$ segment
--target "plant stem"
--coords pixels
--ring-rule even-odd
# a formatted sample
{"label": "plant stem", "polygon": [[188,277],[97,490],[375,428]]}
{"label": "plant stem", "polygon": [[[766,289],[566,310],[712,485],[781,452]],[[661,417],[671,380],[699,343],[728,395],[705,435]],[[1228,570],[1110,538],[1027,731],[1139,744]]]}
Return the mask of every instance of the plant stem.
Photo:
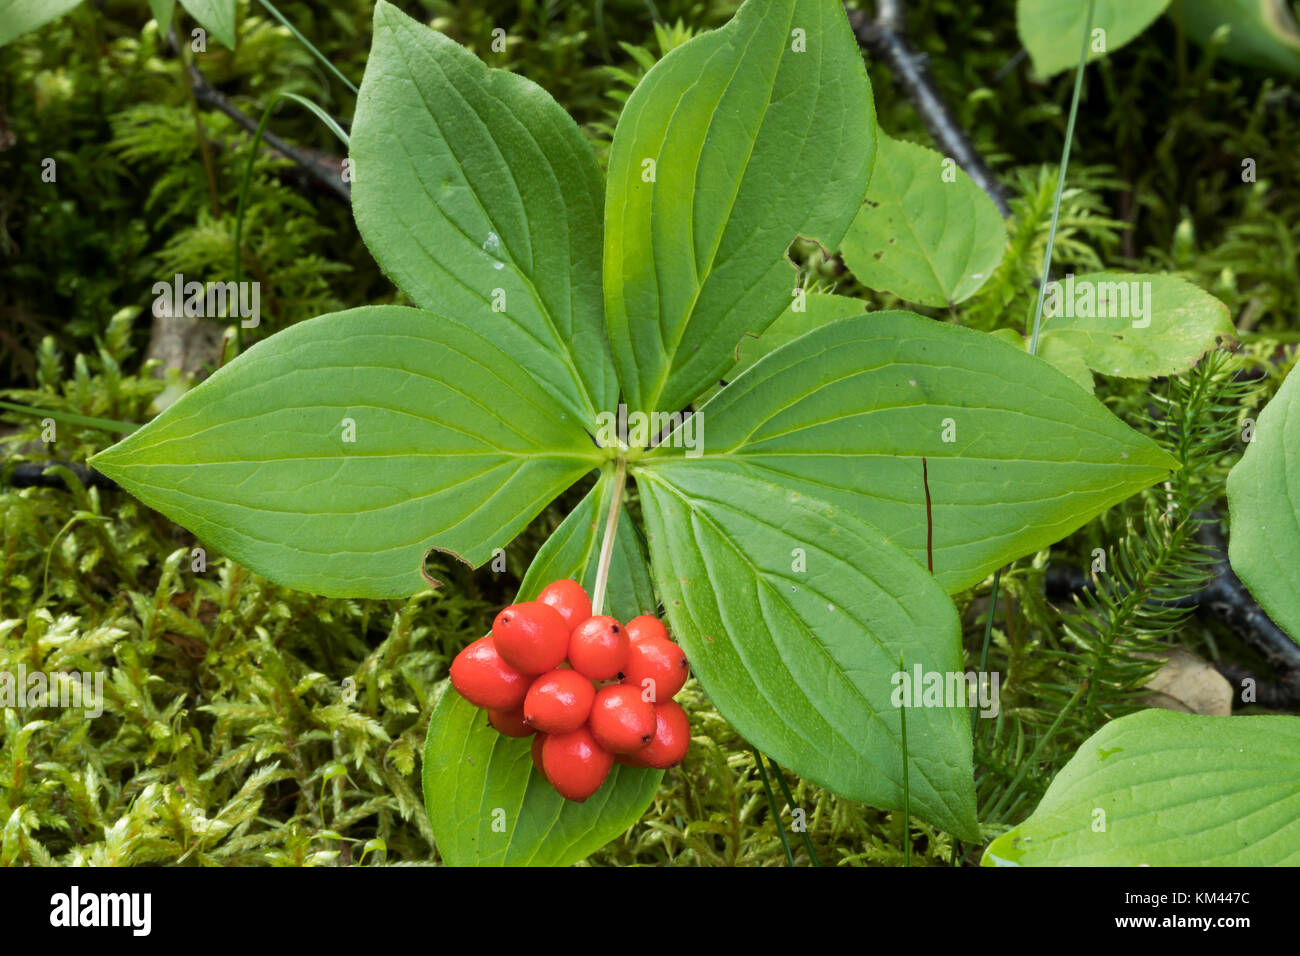
{"label": "plant stem", "polygon": [[[794,798],[781,770],[769,756],[767,761],[793,813],[795,806]],[[813,867],[820,867],[820,863],[809,835],[805,826],[800,832]]]}
{"label": "plant stem", "polygon": [[[986,673],[994,618],[997,608],[997,602],[1002,568],[998,568],[994,574],[990,596],[990,603],[980,659],[978,674],[981,680]],[[973,709],[971,717],[973,733],[977,723],[979,712]]]}
{"label": "plant stem", "polygon": [[992,200],[1004,218],[1011,214],[1005,191],[972,144],[969,134],[961,128],[941,96],[924,56],[917,53],[905,30],[905,12],[902,0],[877,0],[875,20],[869,19],[867,13],[845,6],[849,21],[859,44],[890,70],[897,84],[931,134],[943,154],[951,157]]}
{"label": "plant stem", "polygon": [[795,866],[793,856],[785,832],[784,826],[781,820],[779,809],[767,775],[762,756],[752,745],[751,748],[772,813],[774,822],[790,867]]}
{"label": "plant stem", "polygon": [[985,818],[989,821],[997,820],[999,814],[1029,769],[1038,765],[1040,755],[1046,744],[1054,735],[1080,698],[1085,688],[1081,685],[1058,714],[1054,722],[1038,741],[1028,760],[1022,763],[1016,775]]}
{"label": "plant stem", "polygon": [[[195,124],[196,138],[208,187],[214,220],[219,220],[221,216],[219,192],[207,136],[204,130],[198,103],[188,75],[188,65],[184,45],[180,40],[180,34],[178,30],[174,34],[178,59],[181,67],[181,80],[190,104]],[[173,23],[174,31],[177,24]]]}
{"label": "plant stem", "polygon": [[[907,702],[900,709],[901,731],[901,741],[903,764],[903,835],[904,867],[911,867],[910,810],[909,758],[906,719]],[[906,673],[903,655],[900,652],[899,665],[899,673]]]}
{"label": "plant stem", "polygon": [[49,571],[51,558],[55,552],[55,546],[61,536],[82,520],[97,521],[108,521],[108,518],[82,511],[75,514],[68,520],[54,537],[46,552],[42,581],[42,589],[41,596],[36,603],[37,607],[43,606],[49,594]]}
{"label": "plant stem", "polygon": [[[313,102],[296,94],[280,91],[273,96],[264,111],[254,133],[250,146],[250,151],[239,190],[234,235],[235,256],[234,267],[234,280],[237,287],[241,282],[243,248],[243,226],[247,210],[248,196],[258,154],[259,145],[262,141],[273,110],[283,100],[291,100],[304,106],[318,118],[347,146],[350,139],[335,120]],[[237,351],[243,352],[243,325],[241,320],[234,325]]]}
{"label": "plant stem", "polygon": [[260,0],[261,5],[289,30],[291,34],[348,88],[354,95],[358,93],[358,88],[313,44],[274,6],[267,0]]}
{"label": "plant stem", "polygon": [[994,616],[996,612],[1000,578],[1003,569],[999,568],[995,571],[990,594],[990,600],[989,615],[986,621],[986,626],[980,661],[980,671],[986,671],[991,640],[991,634]]}
{"label": "plant stem", "polygon": [[1058,227],[1061,199],[1064,188],[1080,98],[1083,74],[1087,61],[1088,48],[1095,9],[1095,0],[1089,0],[1088,9],[1079,64],[1077,68],[1061,161],[1053,211],[1044,258],[1042,277],[1039,285],[1029,353],[1036,354],[1045,296],[1050,274],[1051,263],[1055,239]]}
{"label": "plant stem", "polygon": [[[993,624],[997,608],[997,603],[1001,574],[1004,568],[998,568],[994,574],[990,596],[990,604],[987,617],[984,637],[977,674],[981,680],[986,676]],[[978,708],[971,708],[971,727],[973,744],[978,725],[979,713]],[[954,838],[950,860],[950,866],[956,866],[958,859],[958,848],[960,841]]]}
{"label": "plant stem", "polygon": [[[1096,0],[1089,0],[1080,58],[1077,66],[1070,110],[1062,154],[1051,222],[1037,298],[1029,352],[1036,355],[1045,296],[1049,279],[1055,238],[1058,226],[1061,199],[1065,183],[1081,92],[1083,75],[1087,63],[1088,45],[1091,36]],[[985,819],[995,820],[1029,769],[1037,766],[1040,754],[1076,704],[1084,688],[1080,686],[1038,742],[1028,760],[1022,764],[1011,783],[1003,792]],[[986,636],[983,654],[987,655],[989,638],[995,606],[991,605],[986,630]],[[997,579],[995,578],[993,601],[996,602]]]}
{"label": "plant stem", "polygon": [[621,507],[626,480],[627,460],[620,456],[616,464],[613,489],[603,537],[593,592],[593,615],[601,615],[603,610],[614,541],[619,523]]}

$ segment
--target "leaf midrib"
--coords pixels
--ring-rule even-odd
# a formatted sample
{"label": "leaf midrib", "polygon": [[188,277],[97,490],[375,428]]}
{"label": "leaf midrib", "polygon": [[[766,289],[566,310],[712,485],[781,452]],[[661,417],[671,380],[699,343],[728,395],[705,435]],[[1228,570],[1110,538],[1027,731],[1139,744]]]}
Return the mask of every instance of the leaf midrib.
{"label": "leaf midrib", "polygon": [[[701,271],[697,269],[695,287],[691,300],[684,314],[676,324],[672,348],[665,351],[665,360],[652,392],[642,398],[641,404],[652,411],[661,397],[674,370],[674,359],[694,315],[701,295],[712,273],[715,260],[746,174],[763,127],[781,69],[779,64],[772,72],[772,78],[760,116],[759,129],[749,143],[744,162],[735,180],[735,187],[727,205],[727,210],[722,219],[701,280]],[[692,199],[695,198],[694,186],[698,182],[700,169],[706,151],[704,146],[713,127],[713,118],[700,137],[700,147],[692,183]],[[747,55],[742,51],[720,93],[714,100],[715,109],[730,89]],[[692,239],[692,263],[696,260],[694,243],[695,227],[695,207],[692,201],[689,233]],[[728,48],[735,48],[737,28],[715,55]],[[794,6],[791,5],[786,27],[793,22]],[[725,30],[730,29],[737,21],[733,19]],[[658,149],[661,155],[664,145],[662,141]],[[784,48],[778,62],[784,59]],[[661,313],[660,327],[663,324]]]}
{"label": "leaf midrib", "polygon": [[[520,267],[512,253],[509,258],[512,269],[527,289],[552,336],[552,344],[559,346],[558,353],[548,346],[547,350],[562,359],[582,397],[589,420],[594,422],[596,413],[593,397],[589,394],[586,381],[578,372],[571,350],[565,346],[564,339],[559,333],[557,321],[538,290],[531,276]],[[520,198],[520,208],[525,210],[525,218],[531,222],[513,169],[501,153],[489,126],[477,109],[447,77],[436,57],[432,61],[441,74],[446,85],[487,132],[487,136],[515,188],[516,195]],[[458,166],[463,170],[465,166],[458,151],[452,146],[453,140],[447,137],[420,84],[413,78],[419,75],[411,71],[404,45],[399,43],[397,48],[414,86],[431,120],[438,129],[439,135],[455,157]],[[475,189],[469,187],[466,191],[501,242],[505,251],[509,251],[499,223],[488,213]],[[543,157],[547,155],[524,122],[518,123]],[[437,208],[441,208],[421,179],[421,187],[432,204]],[[457,231],[473,244],[474,240],[456,225]],[[516,115],[514,108],[503,103],[503,107],[512,115]],[[487,67],[489,78],[496,68]],[[530,227],[527,231],[531,242],[532,232]],[[446,221],[452,224],[451,218],[444,215]],[[516,320],[516,325],[527,328]],[[409,29],[402,23],[402,29]],[[486,95],[493,95],[485,89]],[[549,158],[545,161],[550,166]]]}

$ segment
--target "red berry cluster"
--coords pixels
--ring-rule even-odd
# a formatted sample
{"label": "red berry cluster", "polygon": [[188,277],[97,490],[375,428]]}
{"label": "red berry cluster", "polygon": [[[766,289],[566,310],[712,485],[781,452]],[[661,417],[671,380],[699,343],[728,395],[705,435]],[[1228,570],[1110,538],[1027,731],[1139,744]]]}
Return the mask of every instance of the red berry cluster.
{"label": "red berry cluster", "polygon": [[451,684],[467,701],[488,710],[490,725],[507,737],[535,736],[531,752],[537,769],[564,798],[580,802],[598,791],[616,760],[624,765],[665,769],[680,763],[691,741],[688,717],[673,699],[689,675],[686,657],[658,619],[645,614],[622,625],[612,617],[592,614],[591,600],[576,580],[553,581],[535,600],[512,605],[497,614],[491,634],[470,644],[457,655],[450,668]]}

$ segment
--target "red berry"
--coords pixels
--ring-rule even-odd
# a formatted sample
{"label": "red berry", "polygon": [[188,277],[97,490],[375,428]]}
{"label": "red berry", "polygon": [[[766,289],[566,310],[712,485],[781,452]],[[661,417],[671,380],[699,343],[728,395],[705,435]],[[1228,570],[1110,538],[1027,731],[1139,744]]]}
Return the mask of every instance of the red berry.
{"label": "red berry", "polygon": [[641,615],[627,622],[625,628],[630,642],[635,643],[646,637],[657,637],[668,641],[669,637],[667,630],[660,620],[650,615]]}
{"label": "red berry", "polygon": [[450,668],[452,686],[467,700],[481,708],[511,710],[521,707],[529,688],[530,678],[505,662],[501,657],[491,636],[486,636],[471,643],[456,656]]}
{"label": "red berry", "polygon": [[603,616],[588,617],[572,631],[568,647],[568,659],[574,670],[593,680],[602,680],[615,677],[622,672],[629,656],[629,642],[626,632],[613,617]]}
{"label": "red berry", "polygon": [[524,722],[522,707],[511,710],[488,710],[488,716],[489,722],[498,732],[507,737],[518,738],[526,737],[534,734],[535,730]]}
{"label": "red berry", "polygon": [[599,745],[585,726],[568,733],[548,735],[541,749],[545,775],[558,792],[567,799],[582,802],[596,792],[606,779],[612,767],[613,755]]}
{"label": "red berry", "polygon": [[649,701],[656,703],[669,702],[680,690],[688,677],[688,665],[686,657],[678,645],[669,640],[653,636],[646,636],[631,645],[626,665],[623,669],[624,683],[638,688]]}
{"label": "red berry", "polygon": [[649,744],[625,758],[628,765],[661,769],[666,769],[676,765],[683,759],[690,745],[690,730],[689,719],[680,705],[674,701],[669,700],[655,705],[656,729],[654,737]]}
{"label": "red berry", "polygon": [[531,754],[533,763],[538,772],[545,780],[547,777],[542,760],[542,749],[545,741],[549,735],[538,732],[534,737],[531,747]]}
{"label": "red berry", "polygon": [[561,579],[552,583],[542,590],[537,600],[554,608],[564,620],[566,628],[570,632],[592,614],[592,606],[590,598],[579,583],[571,579]]}
{"label": "red berry", "polygon": [[597,742],[605,749],[616,754],[629,753],[640,749],[650,743],[656,730],[655,706],[642,698],[639,689],[628,685],[614,683],[597,691],[590,716],[588,726]]}
{"label": "red berry", "polygon": [[591,682],[573,669],[556,669],[535,679],[527,692],[524,704],[524,721],[537,730],[550,734],[563,734],[576,730],[587,721],[596,692]]}
{"label": "red berry", "polygon": [[559,612],[549,605],[533,601],[510,605],[498,614],[493,625],[493,636],[498,650],[504,660],[514,668],[528,674],[541,674],[555,668],[564,660],[568,647],[569,630]]}

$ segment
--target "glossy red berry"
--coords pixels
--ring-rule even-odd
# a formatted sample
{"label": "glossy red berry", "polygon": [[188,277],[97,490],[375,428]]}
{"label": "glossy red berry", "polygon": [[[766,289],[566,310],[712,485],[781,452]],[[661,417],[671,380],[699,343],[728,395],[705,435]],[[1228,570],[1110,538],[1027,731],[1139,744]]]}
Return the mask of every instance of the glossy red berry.
{"label": "glossy red berry", "polygon": [[558,792],[567,799],[582,802],[596,792],[607,778],[613,763],[613,755],[600,746],[586,726],[568,733],[548,735],[541,749],[545,775]]}
{"label": "glossy red berry", "polygon": [[525,723],[537,730],[550,734],[564,734],[577,729],[587,722],[595,695],[595,689],[590,680],[571,669],[556,669],[535,679],[527,692],[523,705]]}
{"label": "glossy red berry", "polygon": [[634,643],[646,637],[657,637],[665,640],[669,640],[668,632],[660,620],[650,615],[641,615],[628,621],[625,627],[630,642]]}
{"label": "glossy red berry", "polygon": [[597,691],[588,723],[589,728],[597,741],[604,749],[616,754],[629,753],[640,749],[650,743],[657,728],[654,705],[642,699],[639,689],[629,685],[615,684],[604,687]]}
{"label": "glossy red berry", "polygon": [[686,680],[689,672],[687,660],[680,647],[669,640],[653,636],[647,636],[631,644],[627,662],[623,669],[624,683],[638,688],[647,699],[655,703],[669,701],[680,691]]}
{"label": "glossy red berry", "polygon": [[655,705],[656,727],[654,736],[650,743],[636,752],[627,755],[620,761],[632,766],[666,769],[680,763],[690,746],[690,730],[689,719],[680,705],[674,701],[669,700]]}
{"label": "glossy red berry", "polygon": [[569,630],[559,612],[549,605],[534,601],[511,605],[503,610],[495,617],[492,635],[501,656],[511,666],[527,674],[542,674],[558,666],[564,659],[568,649]]}
{"label": "glossy red berry", "polygon": [[450,676],[453,687],[466,699],[477,706],[489,709],[512,710],[522,705],[531,683],[531,678],[508,664],[502,659],[491,636],[486,636],[471,643],[456,656],[450,668]]}
{"label": "glossy red berry", "polygon": [[540,732],[535,734],[531,747],[531,755],[533,763],[538,772],[545,778],[547,777],[542,760],[542,750],[545,741],[549,735]]}
{"label": "glossy red berry", "polygon": [[566,627],[570,632],[592,615],[592,604],[590,598],[578,582],[571,579],[560,579],[547,586],[539,595],[538,601],[554,608],[564,620]]}
{"label": "glossy red berry", "polygon": [[522,707],[511,710],[488,710],[488,721],[498,732],[507,737],[518,738],[529,736],[535,733],[534,729],[524,722]]}
{"label": "glossy red berry", "polygon": [[588,617],[572,631],[568,647],[568,660],[574,670],[593,680],[603,680],[616,677],[622,672],[628,660],[630,645],[626,631],[613,617],[603,616]]}

